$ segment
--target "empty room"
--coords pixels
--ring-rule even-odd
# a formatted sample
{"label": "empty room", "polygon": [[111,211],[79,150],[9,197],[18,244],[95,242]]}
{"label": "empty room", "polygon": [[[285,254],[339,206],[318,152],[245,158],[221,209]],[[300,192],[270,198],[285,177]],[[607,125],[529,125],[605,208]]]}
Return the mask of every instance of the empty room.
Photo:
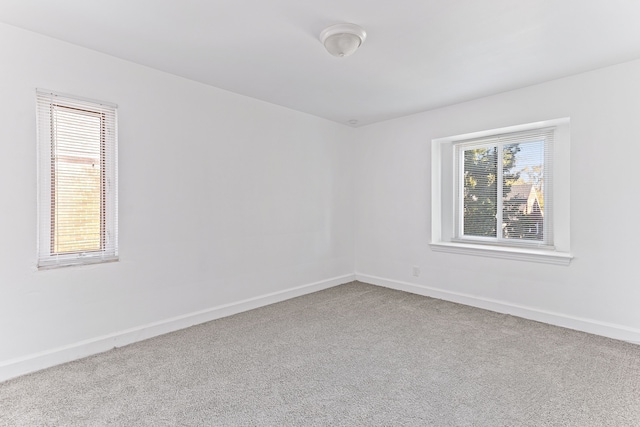
{"label": "empty room", "polygon": [[479,0],[174,1],[0,0],[0,362],[0,426],[640,426],[640,275],[637,268],[640,199],[634,195],[640,147],[640,2],[627,0]]}

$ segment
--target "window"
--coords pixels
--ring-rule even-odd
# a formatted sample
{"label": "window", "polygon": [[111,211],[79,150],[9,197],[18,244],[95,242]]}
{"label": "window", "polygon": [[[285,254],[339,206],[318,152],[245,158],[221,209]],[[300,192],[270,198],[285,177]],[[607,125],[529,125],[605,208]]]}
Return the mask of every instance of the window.
{"label": "window", "polygon": [[455,176],[457,192],[456,209],[456,240],[494,244],[527,246],[532,247],[553,246],[551,221],[552,199],[550,192],[553,187],[552,172],[552,150],[554,127],[528,131],[504,134],[478,139],[461,141],[455,144],[455,154],[457,165]]}
{"label": "window", "polygon": [[439,251],[563,264],[570,263],[569,246],[569,119],[554,120],[437,139],[432,142],[432,249]]}
{"label": "window", "polygon": [[113,261],[118,258],[117,225],[117,152],[116,107],[111,104],[85,100],[46,91],[37,90],[39,201],[38,217],[38,267],[43,268]]}

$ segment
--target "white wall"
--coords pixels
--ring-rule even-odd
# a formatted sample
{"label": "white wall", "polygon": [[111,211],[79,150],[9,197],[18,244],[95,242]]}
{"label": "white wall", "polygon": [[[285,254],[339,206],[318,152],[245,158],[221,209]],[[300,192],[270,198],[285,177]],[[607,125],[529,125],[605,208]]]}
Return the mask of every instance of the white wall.
{"label": "white wall", "polygon": [[[352,129],[325,120],[224,91],[2,24],[0,28],[0,209],[0,379],[104,349],[178,327],[351,280],[353,271]],[[36,271],[36,156],[35,87],[119,104],[119,198],[120,262],[96,266]],[[178,321],[162,326],[162,322],[178,317]],[[223,310],[206,311],[223,305]]]}
{"label": "white wall", "polygon": [[[640,239],[637,221],[640,199],[636,193],[640,142],[640,60],[465,103],[368,126],[359,130],[356,145],[356,273],[361,280],[478,306],[623,339],[640,342],[640,280],[637,243]],[[563,117],[571,118],[570,193],[571,251],[575,258],[569,267],[434,252],[429,248],[431,216],[431,139]],[[412,266],[420,266],[421,276],[412,276]]]}
{"label": "white wall", "polygon": [[[634,243],[640,238],[635,219],[640,203],[635,194],[636,159],[640,158],[640,60],[446,108],[354,129],[183,79],[15,28],[0,23],[0,153],[0,380],[180,327],[351,280],[354,270],[361,280],[515,314],[624,339],[640,342],[640,292]],[[562,117],[571,117],[571,251],[575,258],[568,267],[431,252],[430,247],[430,142],[435,138]],[[120,175],[120,262],[99,266],[36,271],[36,178],[35,87],[119,103]],[[420,278],[412,276],[413,265],[421,268]]]}

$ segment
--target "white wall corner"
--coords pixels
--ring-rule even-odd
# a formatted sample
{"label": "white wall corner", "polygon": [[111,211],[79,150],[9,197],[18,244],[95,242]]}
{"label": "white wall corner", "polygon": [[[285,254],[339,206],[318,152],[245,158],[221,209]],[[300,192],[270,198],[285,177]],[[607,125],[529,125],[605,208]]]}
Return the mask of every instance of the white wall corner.
{"label": "white wall corner", "polygon": [[113,349],[199,324],[225,317],[319,291],[351,282],[355,280],[355,274],[345,275],[251,298],[236,302],[222,305],[125,330],[79,342],[38,353],[0,362],[0,382],[33,372],[76,360]]}

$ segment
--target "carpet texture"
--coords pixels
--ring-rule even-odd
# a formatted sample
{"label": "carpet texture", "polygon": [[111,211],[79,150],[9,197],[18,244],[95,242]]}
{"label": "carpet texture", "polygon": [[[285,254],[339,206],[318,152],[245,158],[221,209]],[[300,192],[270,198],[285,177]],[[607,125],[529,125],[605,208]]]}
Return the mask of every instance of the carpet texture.
{"label": "carpet texture", "polygon": [[421,296],[355,282],[186,329],[22,377],[0,384],[0,426],[11,426],[379,426],[640,426],[640,346]]}

